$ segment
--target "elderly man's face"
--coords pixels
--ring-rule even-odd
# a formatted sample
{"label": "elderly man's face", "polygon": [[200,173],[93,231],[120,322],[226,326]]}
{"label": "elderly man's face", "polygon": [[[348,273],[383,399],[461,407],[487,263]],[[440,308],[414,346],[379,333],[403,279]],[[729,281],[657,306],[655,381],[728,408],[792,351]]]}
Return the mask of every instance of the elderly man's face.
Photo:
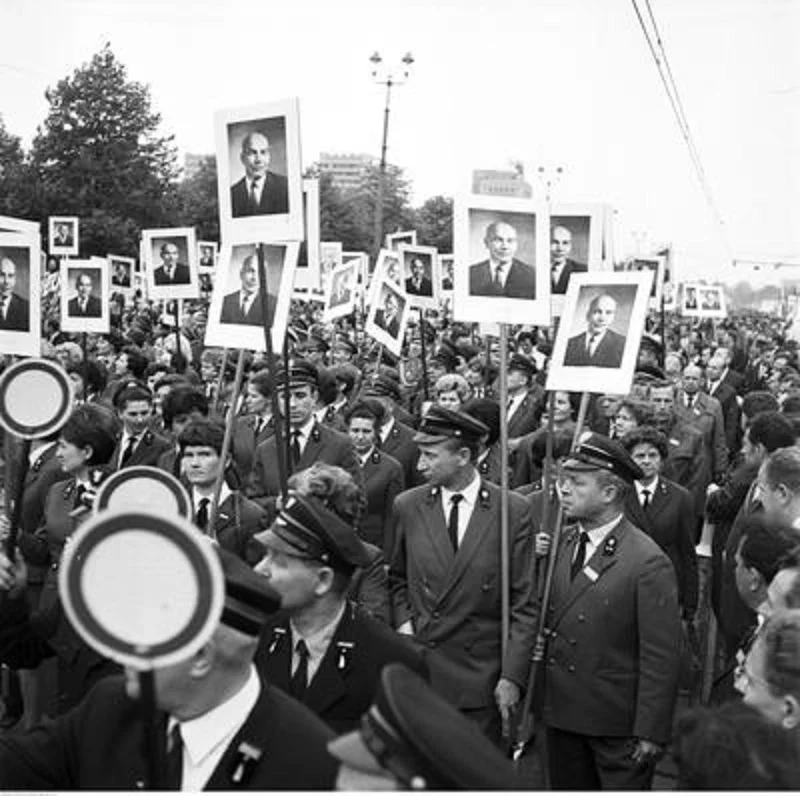
{"label": "elderly man's face", "polygon": [[396,297],[392,294],[388,294],[385,299],[384,304],[385,314],[393,318],[397,313],[398,309],[398,303]]}
{"label": "elderly man's face", "polygon": [[601,332],[606,330],[613,322],[616,311],[616,302],[609,296],[601,296],[591,307],[588,313],[587,318],[591,332]]}
{"label": "elderly man's face", "polygon": [[421,260],[415,258],[411,264],[411,273],[414,279],[421,279],[424,274],[424,266]]}
{"label": "elderly man's face", "polygon": [[4,298],[8,297],[12,293],[15,286],[16,278],[16,269],[14,263],[8,259],[3,259],[0,263],[0,296]]}
{"label": "elderly man's face", "polygon": [[691,395],[696,394],[699,390],[701,386],[703,378],[702,371],[701,369],[693,366],[689,366],[683,370],[682,385],[685,392]]}
{"label": "elderly man's face", "polygon": [[256,133],[249,136],[243,143],[241,154],[241,161],[245,168],[247,177],[251,179],[265,176],[270,163],[270,153],[269,140],[262,134]]}
{"label": "elderly man's face", "polygon": [[259,278],[255,258],[249,257],[243,263],[240,271],[241,285],[245,293],[254,293],[258,291],[259,285]]}
{"label": "elderly man's face", "polygon": [[564,263],[571,252],[572,246],[572,237],[570,231],[564,227],[558,226],[552,229],[551,238],[551,264],[555,265],[559,265]]}
{"label": "elderly man's face", "polygon": [[92,288],[92,283],[91,278],[85,275],[81,275],[78,279],[76,285],[78,294],[82,298],[86,298],[91,294]]}
{"label": "elderly man's face", "polygon": [[174,244],[167,244],[162,251],[162,261],[166,267],[172,267],[178,262],[178,247]]}
{"label": "elderly man's face", "polygon": [[518,243],[516,230],[510,225],[505,223],[497,223],[490,231],[485,241],[487,247],[492,259],[500,263],[510,263],[517,251]]}

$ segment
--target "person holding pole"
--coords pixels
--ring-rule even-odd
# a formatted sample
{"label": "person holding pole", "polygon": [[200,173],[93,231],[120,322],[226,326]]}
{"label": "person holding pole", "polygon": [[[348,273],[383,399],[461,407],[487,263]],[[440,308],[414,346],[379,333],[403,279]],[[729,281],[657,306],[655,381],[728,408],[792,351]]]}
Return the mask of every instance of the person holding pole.
{"label": "person holding pole", "polygon": [[669,740],[678,687],[679,663],[682,635],[675,573],[669,558],[656,543],[624,517],[625,498],[633,483],[644,474],[620,443],[598,434],[589,434],[563,463],[559,485],[562,509],[567,520],[577,521],[577,527],[562,536],[557,549],[548,619],[543,718],[547,728],[548,765],[551,785],[555,790],[645,790],[651,787],[656,762]]}
{"label": "person holding pole", "polygon": [[[415,439],[421,451],[418,467],[429,483],[398,495],[391,513],[386,550],[389,555],[390,589],[396,627],[429,649],[428,660],[433,688],[476,722],[498,745],[521,696],[526,680],[535,634],[536,606],[531,571],[530,513],[525,499],[513,493],[503,494],[499,487],[480,477],[475,467],[481,441],[489,432],[488,427],[468,414],[434,405],[423,419]],[[510,625],[506,660],[501,662],[501,578],[500,533],[501,501],[508,499],[511,574],[510,591]]]}

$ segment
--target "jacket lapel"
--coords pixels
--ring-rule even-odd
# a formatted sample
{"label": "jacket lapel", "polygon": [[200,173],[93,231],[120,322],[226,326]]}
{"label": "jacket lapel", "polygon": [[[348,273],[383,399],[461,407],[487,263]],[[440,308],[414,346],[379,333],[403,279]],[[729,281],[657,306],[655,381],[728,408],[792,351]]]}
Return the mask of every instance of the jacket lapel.
{"label": "jacket lapel", "polygon": [[347,685],[345,677],[355,644],[352,611],[352,606],[348,604],[324,655],[319,667],[310,683],[303,703],[319,716],[333,704],[347,694]]}
{"label": "jacket lapel", "polygon": [[422,517],[422,524],[429,537],[431,546],[435,551],[440,565],[444,571],[448,570],[454,561],[455,554],[448,538],[446,522],[441,505],[441,492],[438,487],[429,490],[424,500],[420,502],[418,510]]}
{"label": "jacket lapel", "polygon": [[323,447],[319,425],[316,421],[312,426],[310,434],[295,471],[305,469],[317,461]]}

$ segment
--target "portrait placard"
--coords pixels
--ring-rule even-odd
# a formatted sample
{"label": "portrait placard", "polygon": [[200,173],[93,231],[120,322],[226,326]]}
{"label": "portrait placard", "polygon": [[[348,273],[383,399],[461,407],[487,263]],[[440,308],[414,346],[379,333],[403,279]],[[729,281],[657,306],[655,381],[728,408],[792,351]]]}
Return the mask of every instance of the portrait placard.
{"label": "portrait placard", "polygon": [[399,286],[403,286],[404,281],[400,254],[398,250],[381,249],[376,262],[376,267],[372,276],[373,280],[385,278]]}
{"label": "portrait placard", "polygon": [[452,296],[454,285],[454,264],[455,260],[453,254],[439,254],[439,267],[441,279],[441,293]]}
{"label": "portrait placard", "polygon": [[41,261],[39,236],[12,232],[2,232],[0,236],[0,353],[35,356],[40,356],[41,336],[41,284],[40,267]]}
{"label": "portrait placard", "polygon": [[367,333],[396,356],[401,356],[402,347],[411,307],[402,284],[398,285],[385,274],[378,276],[377,268],[370,293],[369,309],[364,328]]}
{"label": "portrait placard", "polygon": [[134,258],[126,257],[118,255],[109,254],[106,258],[110,275],[111,290],[129,296],[134,294],[134,284],[133,277],[136,267],[136,262]]}
{"label": "portrait placard", "polygon": [[198,257],[198,267],[201,271],[205,270],[206,272],[215,270],[218,253],[218,243],[213,241],[197,241]]}
{"label": "portrait placard", "polygon": [[356,273],[357,279],[355,285],[355,291],[358,296],[364,295],[368,269],[367,265],[368,257],[365,252],[345,251],[342,254],[342,264],[352,263],[356,263]]}
{"label": "portrait placard", "polygon": [[[258,244],[251,243],[231,245],[223,242],[214,279],[215,286],[210,304],[205,339],[205,346],[236,347],[264,352],[266,346],[263,328],[266,321],[261,306],[258,261]],[[293,281],[299,246],[298,242],[263,243],[267,290],[267,313],[272,322],[272,343],[275,351],[282,351],[288,317]]]}
{"label": "portrait placard", "polygon": [[724,292],[721,285],[711,285],[695,282],[684,282],[682,286],[681,314],[688,317],[704,317],[722,319],[727,317],[726,305]]}
{"label": "portrait placard", "polygon": [[294,288],[305,291],[300,295],[305,300],[311,290],[320,288],[320,217],[319,194],[319,179],[303,179],[303,195],[302,199],[304,223],[304,239],[301,243],[299,251]]}
{"label": "portrait placard", "polygon": [[402,243],[403,244],[413,246],[417,244],[417,230],[409,230],[407,231],[399,231],[385,236],[385,248],[396,251]]}
{"label": "portrait placard", "polygon": [[352,258],[336,267],[331,273],[325,299],[325,307],[323,315],[323,322],[329,322],[352,313],[355,306],[356,296],[356,289],[361,261],[360,258]]}
{"label": "portrait placard", "polygon": [[546,207],[537,205],[532,199],[475,195],[468,194],[457,199],[454,210],[455,259],[453,316],[455,320],[550,325],[550,292],[548,244],[549,222]]}
{"label": "portrait placard", "polygon": [[650,307],[654,309],[659,309],[663,290],[665,258],[662,256],[652,256],[631,259],[627,264],[627,270],[634,271],[643,271],[648,270],[652,272],[654,277],[650,294]]}
{"label": "portrait placard", "polygon": [[397,248],[401,264],[401,276],[403,280],[405,293],[410,305],[427,309],[438,309],[439,303],[439,292],[441,281],[439,270],[438,252],[435,247],[401,244]]}
{"label": "portrait placard", "polygon": [[108,333],[110,330],[109,287],[108,266],[106,261],[90,260],[63,260],[61,264],[61,292],[60,296],[61,328],[66,332]]}
{"label": "portrait placard", "polygon": [[197,298],[199,293],[197,258],[198,252],[194,227],[143,230],[142,234],[145,271],[149,288],[149,297],[158,300]]}
{"label": "portrait placard", "polygon": [[50,255],[59,256],[77,256],[79,249],[79,218],[74,216],[49,216],[48,221],[48,238],[49,246],[48,251]]}
{"label": "portrait placard", "polygon": [[219,208],[223,240],[228,244],[249,243],[255,240],[300,241],[304,235],[299,114],[299,102],[297,98],[240,108],[221,110],[215,113]]}
{"label": "portrait placard", "polygon": [[630,389],[646,315],[650,288],[653,276],[651,271],[621,273],[602,271],[591,273],[576,273],[570,277],[564,308],[555,341],[546,389],[551,390],[624,394]]}

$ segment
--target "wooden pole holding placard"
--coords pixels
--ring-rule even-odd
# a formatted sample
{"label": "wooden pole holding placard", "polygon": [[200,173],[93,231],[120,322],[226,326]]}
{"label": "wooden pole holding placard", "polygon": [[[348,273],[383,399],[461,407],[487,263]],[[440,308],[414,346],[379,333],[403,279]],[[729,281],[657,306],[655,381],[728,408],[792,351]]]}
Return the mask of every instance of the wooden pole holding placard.
{"label": "wooden pole holding placard", "polygon": [[[276,359],[272,341],[272,330],[274,323],[274,319],[270,311],[268,299],[268,287],[264,245],[260,242],[257,246],[257,263],[259,278],[259,297],[262,316],[265,320],[263,327],[268,366],[267,379],[271,397],[273,415],[275,419],[274,430],[276,442],[278,473],[281,495],[285,498],[287,491],[287,452],[285,446],[284,433],[279,418],[281,417],[278,396],[275,387]],[[287,416],[289,406],[287,400],[286,409]]]}
{"label": "wooden pole holding placard", "polygon": [[12,481],[13,485],[13,495],[11,507],[10,527],[5,546],[6,555],[12,563],[14,560],[21,519],[23,497],[29,464],[31,443],[29,439],[20,439],[17,467],[15,469],[15,477]]}
{"label": "wooden pole holding placard", "polygon": [[500,484],[501,490],[500,513],[500,574],[501,596],[501,669],[505,671],[510,630],[510,556],[509,533],[509,510],[508,503],[509,483],[508,462],[509,458],[508,441],[508,414],[506,410],[508,402],[507,368],[508,364],[508,341],[506,324],[500,324],[500,460],[502,464]]}
{"label": "wooden pole holding placard", "polygon": [[161,713],[157,710],[154,679],[154,671],[150,669],[138,673],[142,715],[144,730],[143,739],[145,759],[147,763],[147,781],[145,790],[163,791],[167,785],[164,774],[167,737],[165,723],[160,719]]}
{"label": "wooden pole holding placard", "polygon": [[216,540],[215,525],[222,485],[225,477],[227,459],[233,436],[233,428],[236,417],[236,402],[240,391],[244,368],[245,352],[240,348],[235,374],[231,402],[227,412],[222,448],[220,454],[220,465],[215,479],[209,513],[207,535]]}
{"label": "wooden pole holding placard", "polygon": [[[225,376],[229,357],[229,348],[224,348],[220,369],[212,396],[212,402],[213,412],[217,414],[220,410],[221,398],[223,392]],[[231,403],[231,408],[235,410],[235,398]]]}
{"label": "wooden pole holding placard", "polygon": [[81,344],[83,360],[82,365],[83,391],[83,398],[85,402],[87,398],[88,375],[89,371],[88,364],[88,356],[87,333],[83,332],[81,336]]}
{"label": "wooden pole holding placard", "polygon": [[175,336],[176,344],[176,353],[180,354],[182,353],[181,346],[180,334],[179,319],[179,300],[175,298],[173,307],[174,309]]}
{"label": "wooden pole holding placard", "polygon": [[277,415],[274,423],[282,422],[283,426],[285,447],[284,452],[287,464],[286,472],[288,477],[292,472],[293,468],[290,449],[291,435],[290,408],[291,396],[290,361],[288,341],[285,337],[282,352],[284,373],[286,374],[282,388],[283,395],[282,396],[285,409],[282,415]]}
{"label": "wooden pole holding placard", "polygon": [[424,315],[424,309],[418,306],[420,322],[420,335],[422,375],[423,400],[428,402],[429,398],[427,359],[427,350]]}

